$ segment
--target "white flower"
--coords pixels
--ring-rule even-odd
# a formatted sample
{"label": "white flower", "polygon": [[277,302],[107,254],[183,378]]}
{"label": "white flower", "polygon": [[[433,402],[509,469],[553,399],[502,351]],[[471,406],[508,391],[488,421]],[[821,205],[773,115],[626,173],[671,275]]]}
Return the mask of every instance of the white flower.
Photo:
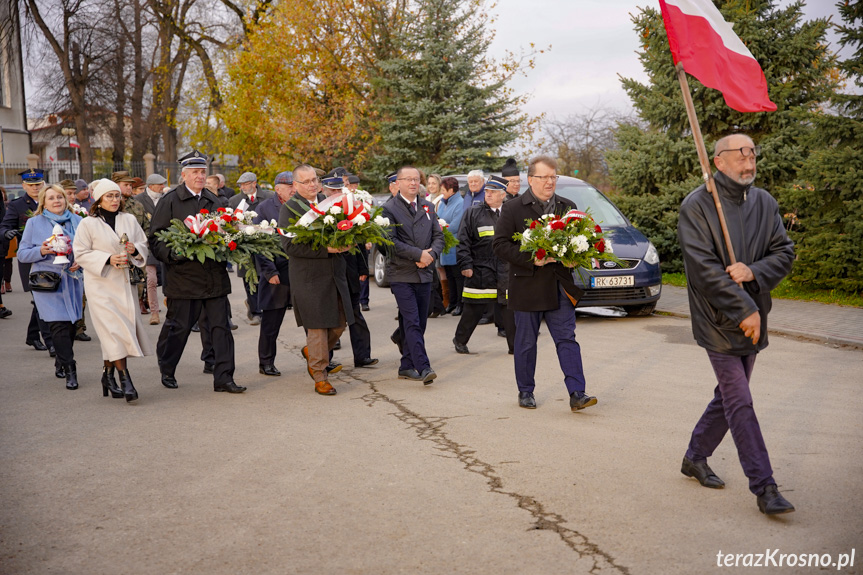
{"label": "white flower", "polygon": [[438,218],[438,222],[440,227],[443,228],[448,226],[448,224],[444,219],[440,218]]}
{"label": "white flower", "polygon": [[302,227],[308,228],[310,224],[310,221],[304,221],[302,218],[297,221],[297,225],[301,226]]}
{"label": "white flower", "polygon": [[529,242],[531,239],[532,234],[530,229],[525,229],[522,236],[522,242]]}
{"label": "white flower", "polygon": [[225,214],[229,215],[233,214],[234,211],[233,208],[228,207],[226,208],[225,209]]}
{"label": "white flower", "polygon": [[554,217],[554,215],[552,214],[544,214],[542,217],[542,219],[549,219]]}
{"label": "white flower", "polygon": [[390,225],[390,223],[389,219],[381,216],[377,216],[373,219],[375,223],[380,226],[385,227]]}
{"label": "white flower", "polygon": [[560,245],[556,244],[553,247],[553,251],[557,253],[560,257],[566,253],[567,249],[568,248],[564,245]]}
{"label": "white flower", "polygon": [[278,223],[276,219],[272,219],[271,221],[270,219],[269,225],[272,227],[278,227]]}
{"label": "white flower", "polygon": [[260,223],[260,228],[262,229],[266,229],[270,227],[271,227],[271,225],[270,221],[264,220],[263,219]]}
{"label": "white flower", "polygon": [[332,206],[329,210],[329,214],[337,215],[342,213],[342,211],[341,207],[337,206]]}
{"label": "white flower", "polygon": [[610,254],[614,254],[612,247],[611,242],[607,239],[605,239],[605,252]]}
{"label": "white flower", "polygon": [[247,235],[254,235],[257,231],[254,226],[248,226],[243,229],[243,232]]}
{"label": "white flower", "polygon": [[575,253],[583,253],[589,249],[589,244],[587,238],[583,235],[578,235],[573,238],[574,240],[573,244],[575,248]]}
{"label": "white flower", "polygon": [[258,216],[257,212],[253,211],[247,211],[249,212],[244,212],[244,216],[245,215],[247,219],[253,219]]}
{"label": "white flower", "polygon": [[335,223],[336,222],[335,218],[331,215],[326,215],[323,219],[323,223],[327,225],[330,225]]}

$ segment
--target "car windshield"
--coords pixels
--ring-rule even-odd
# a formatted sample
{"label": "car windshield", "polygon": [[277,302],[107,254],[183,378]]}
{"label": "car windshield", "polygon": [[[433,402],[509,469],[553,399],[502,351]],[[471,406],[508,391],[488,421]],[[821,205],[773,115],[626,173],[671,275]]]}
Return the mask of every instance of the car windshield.
{"label": "car windshield", "polygon": [[596,189],[588,185],[565,182],[559,182],[556,188],[555,193],[575,202],[580,211],[589,211],[595,221],[603,226],[628,226],[626,220],[611,202]]}

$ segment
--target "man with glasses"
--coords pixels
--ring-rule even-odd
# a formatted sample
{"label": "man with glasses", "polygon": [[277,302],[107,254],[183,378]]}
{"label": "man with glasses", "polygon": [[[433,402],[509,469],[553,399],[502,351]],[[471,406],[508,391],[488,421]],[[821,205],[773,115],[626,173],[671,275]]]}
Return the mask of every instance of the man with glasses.
{"label": "man with glasses", "polygon": [[390,236],[395,245],[389,249],[393,252],[387,263],[387,276],[399,310],[399,328],[393,337],[401,352],[401,359],[397,377],[430,384],[436,377],[426,352],[424,339],[433,279],[435,272],[434,262],[443,250],[443,235],[432,203],[418,196],[420,181],[419,170],[410,166],[404,166],[395,173],[399,191],[383,206],[383,216],[395,225]]}
{"label": "man with glasses", "polygon": [[574,302],[584,294],[573,282],[572,270],[552,258],[537,259],[519,250],[520,244],[512,238],[514,234],[524,232],[527,223],[548,214],[562,215],[577,206],[571,201],[555,194],[557,179],[557,163],[552,157],[540,156],[531,160],[528,169],[529,189],[516,200],[504,203],[501,215],[495,227],[494,250],[497,256],[509,263],[508,307],[514,310],[515,322],[514,361],[520,407],[535,409],[537,405],[534,396],[538,332],[543,318],[555,345],[570,400],[571,411],[577,411],[596,404],[596,398],[585,394],[585,384],[580,347],[575,338],[575,313]]}
{"label": "man with glasses", "polygon": [[[316,393],[323,395],[335,395],[337,391],[328,380],[328,374],[340,370],[330,367],[331,353],[347,325],[354,323],[353,311],[346,273],[346,261],[341,255],[348,252],[349,248],[324,247],[314,250],[310,244],[297,243],[288,237],[281,237],[282,246],[289,258],[289,277],[294,314],[298,326],[305,327],[307,343],[302,352],[307,362],[307,370],[313,380]],[[302,163],[293,170],[294,195],[280,208],[279,227],[287,227],[314,206],[327,198],[318,193],[320,182],[314,168]]]}
{"label": "man with glasses", "polygon": [[699,346],[705,348],[717,379],[714,395],[694,429],[681,468],[683,474],[696,479],[705,487],[722,488],[725,484],[706,463],[730,429],[751,492],[756,495],[759,511],[769,515],[792,512],[795,508],[777,490],[766,446],[755,413],[749,384],[757,353],[767,347],[767,315],[772,305],[770,293],[791,270],[794,257],[793,243],[787,236],[776,200],[766,191],[752,186],[756,176],[756,159],[761,149],[745,134],[731,134],[716,142],[714,161],[717,170],[714,179],[737,262],[730,264],[713,198],[704,184],[689,194],[681,203],[678,236],[684,259],[693,335]]}
{"label": "man with glasses", "polygon": [[521,183],[519,170],[515,158],[508,158],[501,170],[501,175],[507,182],[505,202],[514,199],[519,195]]}

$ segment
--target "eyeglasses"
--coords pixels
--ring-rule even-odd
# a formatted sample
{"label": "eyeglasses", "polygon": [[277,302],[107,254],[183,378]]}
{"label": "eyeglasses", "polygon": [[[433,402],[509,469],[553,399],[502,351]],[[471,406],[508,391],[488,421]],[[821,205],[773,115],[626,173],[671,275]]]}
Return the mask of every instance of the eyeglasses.
{"label": "eyeglasses", "polygon": [[316,184],[320,182],[319,178],[315,177],[305,181],[297,180],[294,181],[294,184],[300,184],[305,186],[307,185]]}
{"label": "eyeglasses", "polygon": [[399,178],[398,181],[405,181],[409,183],[416,183],[420,182],[420,178],[414,177],[412,178]]}
{"label": "eyeglasses", "polygon": [[117,199],[121,198],[121,194],[116,192],[112,192],[114,193],[104,193],[102,197],[108,200]]}
{"label": "eyeglasses", "polygon": [[530,177],[541,180],[544,183],[550,180],[555,182],[559,179],[559,175],[550,175],[548,176],[530,176]]}
{"label": "eyeglasses", "polygon": [[736,149],[731,149],[723,150],[717,154],[717,156],[725,152],[738,152],[745,158],[752,156],[758,157],[761,153],[762,147],[759,145],[752,147],[743,147]]}

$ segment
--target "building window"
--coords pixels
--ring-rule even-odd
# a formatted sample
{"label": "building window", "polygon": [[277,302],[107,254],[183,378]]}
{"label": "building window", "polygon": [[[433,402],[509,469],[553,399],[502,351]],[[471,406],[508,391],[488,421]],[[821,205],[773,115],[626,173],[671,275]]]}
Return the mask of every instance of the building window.
{"label": "building window", "polygon": [[76,149],[69,147],[57,147],[57,161],[73,161],[77,160],[76,153]]}

